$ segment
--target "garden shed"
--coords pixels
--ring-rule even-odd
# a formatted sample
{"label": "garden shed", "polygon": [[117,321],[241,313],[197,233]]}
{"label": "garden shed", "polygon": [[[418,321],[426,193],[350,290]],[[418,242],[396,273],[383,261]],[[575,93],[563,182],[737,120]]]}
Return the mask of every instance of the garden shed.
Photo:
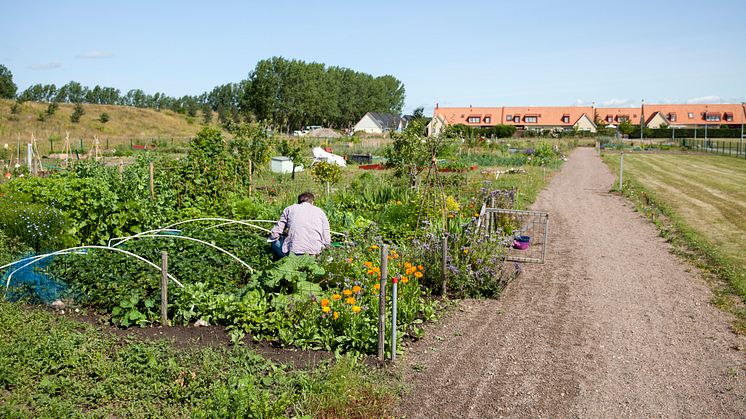
{"label": "garden shed", "polygon": [[[293,164],[292,160],[288,157],[282,156],[281,156],[271,158],[270,167],[271,172],[276,173],[280,173],[285,174],[293,172]],[[295,173],[303,171],[303,165],[299,165],[295,167]]]}

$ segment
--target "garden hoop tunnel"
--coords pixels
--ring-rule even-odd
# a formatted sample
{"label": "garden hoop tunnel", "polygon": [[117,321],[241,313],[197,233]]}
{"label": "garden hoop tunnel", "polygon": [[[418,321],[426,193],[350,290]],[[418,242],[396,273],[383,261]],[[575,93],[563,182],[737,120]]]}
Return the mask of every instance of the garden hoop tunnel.
{"label": "garden hoop tunnel", "polygon": [[[161,267],[146,259],[140,256],[125,250],[112,247],[104,246],[88,245],[69,248],[33,257],[31,261],[24,264],[20,267],[13,270],[7,277],[4,296],[8,297],[7,294],[13,274],[23,269],[44,259],[55,256],[64,254],[75,253],[81,250],[90,249],[98,249],[116,251],[137,259],[153,267],[160,272],[162,272]],[[0,265],[0,270],[4,269],[11,266],[23,263],[29,259],[24,259],[1,266]],[[174,277],[167,273],[167,277],[180,287],[183,288],[183,284]]]}

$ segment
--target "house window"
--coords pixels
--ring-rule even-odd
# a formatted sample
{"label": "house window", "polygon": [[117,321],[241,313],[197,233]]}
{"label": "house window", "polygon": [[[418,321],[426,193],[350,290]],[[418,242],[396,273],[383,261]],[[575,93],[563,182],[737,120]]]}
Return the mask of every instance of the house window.
{"label": "house window", "polygon": [[733,114],[731,113],[725,113],[725,121],[730,122],[734,121],[733,120]]}
{"label": "house window", "polygon": [[513,116],[511,115],[507,115],[506,117],[506,121],[510,122],[511,121],[513,120]]}
{"label": "house window", "polygon": [[469,116],[467,120],[468,123],[479,123],[481,119],[479,116]]}
{"label": "house window", "polygon": [[565,123],[569,123],[570,119],[570,115],[568,114],[566,114],[562,116],[562,122]]}
{"label": "house window", "polygon": [[491,117],[489,116],[485,116],[484,119],[484,123],[491,123]]}
{"label": "house window", "polygon": [[520,121],[520,115],[514,115],[513,120],[514,123],[519,123]]}
{"label": "house window", "polygon": [[721,119],[721,117],[719,113],[707,113],[705,118],[707,122],[708,121],[720,121]]}
{"label": "house window", "polygon": [[669,113],[668,118],[670,122],[676,122],[676,113]]}
{"label": "house window", "polygon": [[537,116],[533,115],[528,115],[524,116],[524,122],[529,123],[536,123],[538,118]]}
{"label": "house window", "polygon": [[693,112],[689,112],[688,114],[688,118],[690,119],[694,118],[694,116]]}
{"label": "house window", "polygon": [[606,117],[606,121],[609,123],[613,122],[613,116],[611,115],[607,115]]}
{"label": "house window", "polygon": [[617,118],[619,122],[625,122],[629,121],[629,116],[627,115],[621,115],[617,117]]}

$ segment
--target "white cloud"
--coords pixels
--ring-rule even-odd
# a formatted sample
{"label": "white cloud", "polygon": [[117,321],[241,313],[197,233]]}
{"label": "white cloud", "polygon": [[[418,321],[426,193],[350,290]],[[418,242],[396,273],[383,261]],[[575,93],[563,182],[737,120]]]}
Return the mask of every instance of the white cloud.
{"label": "white cloud", "polygon": [[27,68],[31,70],[47,70],[56,69],[62,67],[62,64],[58,62],[48,62],[50,63],[38,64],[33,64],[28,66]]}
{"label": "white cloud", "polygon": [[109,52],[101,51],[92,51],[94,52],[89,52],[76,55],[76,58],[83,59],[101,59],[108,58],[112,57],[113,54]]}
{"label": "white cloud", "polygon": [[709,96],[705,96],[687,99],[686,102],[688,104],[696,104],[717,103],[721,103],[722,101],[721,97],[715,95],[711,95]]}

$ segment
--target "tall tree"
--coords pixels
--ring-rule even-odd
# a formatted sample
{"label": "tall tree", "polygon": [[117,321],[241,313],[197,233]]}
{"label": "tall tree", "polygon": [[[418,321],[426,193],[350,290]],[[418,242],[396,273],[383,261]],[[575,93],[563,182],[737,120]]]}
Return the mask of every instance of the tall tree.
{"label": "tall tree", "polygon": [[17,87],[13,81],[13,77],[11,71],[5,66],[0,64],[0,98],[4,98],[9,99],[15,98],[17,90]]}

